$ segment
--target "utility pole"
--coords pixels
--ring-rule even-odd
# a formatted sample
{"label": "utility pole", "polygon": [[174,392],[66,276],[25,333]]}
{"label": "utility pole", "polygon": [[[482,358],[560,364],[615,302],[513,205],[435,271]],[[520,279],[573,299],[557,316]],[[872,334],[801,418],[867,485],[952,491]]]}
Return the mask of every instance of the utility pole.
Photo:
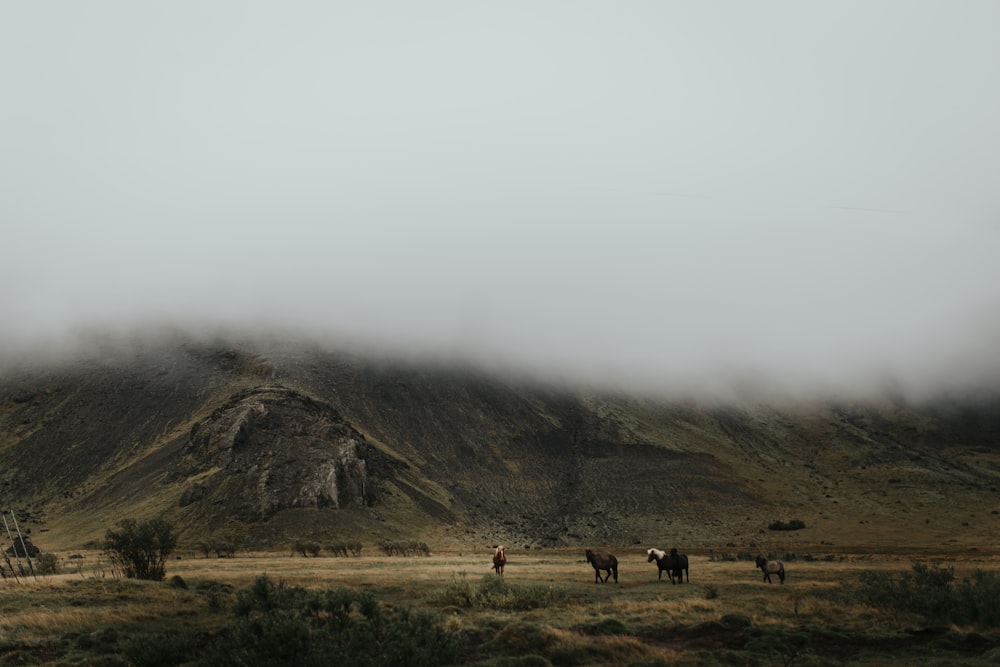
{"label": "utility pole", "polygon": [[[24,576],[24,569],[19,557],[17,548],[7,522],[5,513],[0,513],[0,517],[2,517],[4,526],[10,540],[18,566],[18,570],[21,576]],[[16,580],[18,575],[18,571],[14,571],[7,556],[5,550],[4,555],[5,559],[14,573]]]}
{"label": "utility pole", "polygon": [[33,568],[31,557],[23,536],[19,528],[13,509],[12,507],[10,511],[21,546],[25,553],[25,557],[27,561],[29,569],[34,579],[38,579]]}

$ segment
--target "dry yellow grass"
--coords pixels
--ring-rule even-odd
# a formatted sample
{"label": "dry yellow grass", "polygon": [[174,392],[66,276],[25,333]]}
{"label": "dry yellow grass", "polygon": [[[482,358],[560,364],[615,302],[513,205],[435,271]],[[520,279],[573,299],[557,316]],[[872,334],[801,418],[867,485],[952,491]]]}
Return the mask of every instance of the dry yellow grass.
{"label": "dry yellow grass", "polygon": [[[124,632],[159,632],[166,628],[218,628],[231,618],[227,610],[235,591],[249,586],[261,574],[293,586],[316,590],[341,587],[369,590],[385,605],[443,612],[449,630],[493,634],[502,644],[506,627],[512,635],[531,627],[541,634],[547,655],[584,656],[598,664],[656,659],[672,664],[694,649],[671,628],[693,627],[734,615],[746,617],[756,629],[823,628],[845,633],[906,633],[914,623],[890,611],[842,601],[830,594],[844,584],[855,585],[863,571],[876,569],[897,574],[912,569],[913,557],[844,555],[829,561],[794,561],[786,564],[788,575],[785,585],[762,583],[760,572],[748,561],[714,561],[703,555],[690,557],[690,583],[672,585],[666,578],[658,580],[655,564],[646,562],[644,549],[619,550],[619,583],[594,584],[592,568],[583,560],[582,550],[510,550],[504,582],[519,588],[535,587],[553,592],[550,604],[522,611],[478,605],[456,607],[445,599],[448,588],[463,585],[476,589],[492,578],[490,548],[475,551],[453,550],[412,558],[366,555],[359,558],[304,558],[283,553],[254,553],[235,558],[184,557],[168,562],[167,579],[179,575],[189,587],[113,579],[99,552],[85,552],[82,560],[62,561],[63,573],[54,576],[0,581],[0,642],[52,642],[70,633],[85,634],[114,626]],[[995,558],[981,556],[953,563],[960,578],[978,569],[1000,570]],[[213,608],[207,589],[223,590],[221,608]],[[603,632],[604,623],[631,629],[627,633]],[[641,639],[631,634],[636,628],[647,628]]]}

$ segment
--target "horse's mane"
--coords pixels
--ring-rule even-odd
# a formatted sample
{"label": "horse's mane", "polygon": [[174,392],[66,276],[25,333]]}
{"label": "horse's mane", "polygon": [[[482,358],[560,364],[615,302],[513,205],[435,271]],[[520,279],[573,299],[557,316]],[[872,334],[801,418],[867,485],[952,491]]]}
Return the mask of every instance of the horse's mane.
{"label": "horse's mane", "polygon": [[665,557],[667,553],[662,550],[655,548],[651,548],[647,550],[647,555],[656,555],[657,559],[661,559]]}

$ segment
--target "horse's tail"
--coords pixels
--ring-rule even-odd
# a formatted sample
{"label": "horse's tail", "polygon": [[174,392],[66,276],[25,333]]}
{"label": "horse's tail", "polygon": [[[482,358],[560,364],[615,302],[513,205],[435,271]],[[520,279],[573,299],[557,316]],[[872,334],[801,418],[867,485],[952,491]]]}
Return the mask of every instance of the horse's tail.
{"label": "horse's tail", "polygon": [[616,556],[611,556],[611,566],[615,582],[618,583],[618,562]]}

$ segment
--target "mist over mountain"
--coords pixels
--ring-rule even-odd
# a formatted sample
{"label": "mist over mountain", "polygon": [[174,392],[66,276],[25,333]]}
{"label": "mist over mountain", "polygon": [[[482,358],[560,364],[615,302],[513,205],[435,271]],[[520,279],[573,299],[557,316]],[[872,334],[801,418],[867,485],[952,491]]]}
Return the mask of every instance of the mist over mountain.
{"label": "mist over mountain", "polygon": [[0,363],[19,363],[34,349],[49,357],[72,345],[97,346],[90,331],[129,337],[132,330],[277,332],[386,354],[468,363],[491,370],[662,393],[811,395],[883,393],[888,387],[913,396],[993,386],[1000,358],[1000,216],[995,187],[1000,169],[1000,89],[989,85],[1000,47],[991,30],[1000,18],[993,3],[969,4],[958,12],[934,3],[871,2],[799,7],[784,2],[634,5],[626,10],[597,2],[545,7],[516,2],[493,7],[441,2],[357,8],[302,1],[291,8],[222,0],[194,7],[62,2],[6,6],[1,27],[0,183]]}
{"label": "mist over mountain", "polygon": [[0,27],[0,497],[54,545],[94,544],[116,516],[162,514],[177,522],[189,543],[209,538],[272,546],[303,536],[381,540],[420,536],[459,544],[510,541],[533,547],[675,539],[705,549],[774,541],[768,522],[800,517],[810,528],[780,540],[832,548],[861,543],[978,548],[994,533],[1000,375],[1000,131],[1000,87],[995,86],[1000,5],[875,2],[818,5],[780,2],[476,5],[452,1],[366,5],[216,1],[196,4],[7,3]]}

